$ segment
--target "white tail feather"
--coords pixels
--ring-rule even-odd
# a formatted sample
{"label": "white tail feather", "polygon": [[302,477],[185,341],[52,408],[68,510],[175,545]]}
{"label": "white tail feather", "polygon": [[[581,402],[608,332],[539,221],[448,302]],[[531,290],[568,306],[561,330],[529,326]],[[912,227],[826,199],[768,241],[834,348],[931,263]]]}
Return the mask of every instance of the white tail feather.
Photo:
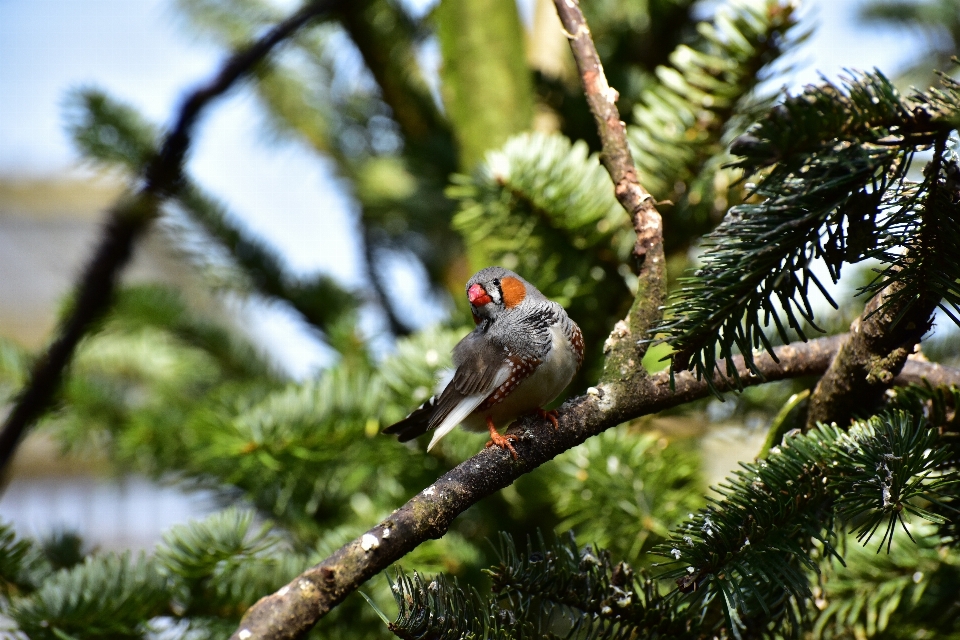
{"label": "white tail feather", "polygon": [[435,430],[432,438],[427,448],[428,452],[444,436],[450,432],[468,416],[495,390],[506,381],[510,374],[511,369],[508,364],[499,370],[490,387],[482,392],[464,397],[458,404]]}
{"label": "white tail feather", "polygon": [[444,436],[451,431],[481,404],[489,394],[484,393],[470,395],[466,397],[458,404],[435,430],[432,438],[427,448],[428,452]]}

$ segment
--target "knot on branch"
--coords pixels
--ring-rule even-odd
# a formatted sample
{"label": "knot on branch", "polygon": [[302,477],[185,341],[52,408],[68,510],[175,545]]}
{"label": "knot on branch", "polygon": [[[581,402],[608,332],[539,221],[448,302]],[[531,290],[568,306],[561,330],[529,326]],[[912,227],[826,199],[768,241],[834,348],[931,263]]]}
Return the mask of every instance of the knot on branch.
{"label": "knot on branch", "polygon": [[888,385],[892,382],[894,377],[908,355],[908,351],[905,348],[901,347],[894,350],[885,357],[875,356],[868,363],[868,370],[866,378],[867,383],[872,385],[879,384]]}

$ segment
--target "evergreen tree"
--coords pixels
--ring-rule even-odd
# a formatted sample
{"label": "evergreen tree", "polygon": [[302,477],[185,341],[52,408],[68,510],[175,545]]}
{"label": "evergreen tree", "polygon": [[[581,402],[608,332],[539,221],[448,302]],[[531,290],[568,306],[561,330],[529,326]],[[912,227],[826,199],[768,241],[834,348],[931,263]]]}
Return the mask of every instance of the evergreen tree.
{"label": "evergreen tree", "polygon": [[[266,0],[181,0],[180,8],[198,32],[240,52],[186,104],[176,124],[167,131],[98,89],[77,91],[70,100],[70,132],[92,165],[126,173],[139,191],[116,207],[110,233],[133,237],[155,217],[214,287],[288,306],[337,354],[336,362],[311,380],[289,381],[244,337],[192,312],[177,291],[153,285],[109,290],[124,260],[96,257],[65,314],[60,337],[43,356],[0,341],[0,392],[14,404],[7,430],[44,389],[51,393],[67,360],[72,364],[42,425],[69,449],[103,449],[116,468],[212,491],[225,507],[204,521],[174,527],[148,555],[87,552],[75,537],[29,540],[0,525],[0,613],[29,638],[255,637],[556,638],[960,638],[960,454],[957,422],[960,372],[911,358],[940,308],[946,321],[960,321],[960,168],[954,146],[960,122],[960,85],[945,77],[941,87],[904,95],[878,71],[827,81],[790,96],[762,91],[806,34],[789,0],[739,0],[716,4],[673,0],[584,3],[590,33],[568,29],[580,74],[534,65],[514,0],[444,0],[421,18],[394,1],[313,2],[289,19]],[[564,306],[584,330],[588,357],[555,433],[521,421],[520,461],[513,463],[467,435],[445,438],[431,455],[378,434],[429,395],[465,328],[462,305],[439,327],[419,331],[388,294],[390,256],[419,261],[433,291],[463,305],[461,287],[471,270],[494,263],[515,269]],[[326,275],[294,277],[276,251],[244,228],[180,166],[199,110],[246,72],[274,132],[300,141],[334,166],[355,199],[371,291],[352,291]],[[701,421],[711,394],[766,418],[768,445],[707,498],[694,441],[653,430],[643,416],[663,410]],[[627,122],[623,137],[598,113],[597,71],[584,70],[594,40]],[[861,262],[874,267],[859,295],[833,300],[826,282]],[[383,356],[358,327],[360,310],[380,313],[393,347]],[[438,99],[417,53],[432,40],[442,55]],[[817,295],[859,314],[850,333],[815,304]],[[377,558],[403,556],[403,566],[381,576]],[[663,237],[638,222],[657,220],[653,198],[663,213]],[[359,78],[343,64],[344,51],[363,61]],[[622,205],[644,188],[653,195],[625,213]],[[621,176],[633,157],[642,187]],[[840,335],[807,342],[822,326]],[[557,2],[559,9],[576,19],[576,3]],[[83,295],[88,285],[107,292],[96,299]]]}

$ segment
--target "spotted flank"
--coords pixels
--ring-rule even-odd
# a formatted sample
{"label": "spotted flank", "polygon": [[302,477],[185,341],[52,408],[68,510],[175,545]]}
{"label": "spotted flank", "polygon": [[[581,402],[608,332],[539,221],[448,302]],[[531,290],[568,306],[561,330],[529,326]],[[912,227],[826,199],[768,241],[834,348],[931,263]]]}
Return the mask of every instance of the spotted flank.
{"label": "spotted flank", "polygon": [[505,382],[495,389],[495,391],[478,407],[478,411],[484,411],[504,400],[510,393],[516,389],[518,385],[531,375],[542,362],[540,359],[532,358],[524,358],[514,355],[510,355],[507,359],[509,367],[509,376]]}
{"label": "spotted flank", "polygon": [[573,351],[577,359],[577,368],[583,365],[584,353],[584,343],[582,333],[578,325],[568,318],[565,328],[565,333],[571,345]]}

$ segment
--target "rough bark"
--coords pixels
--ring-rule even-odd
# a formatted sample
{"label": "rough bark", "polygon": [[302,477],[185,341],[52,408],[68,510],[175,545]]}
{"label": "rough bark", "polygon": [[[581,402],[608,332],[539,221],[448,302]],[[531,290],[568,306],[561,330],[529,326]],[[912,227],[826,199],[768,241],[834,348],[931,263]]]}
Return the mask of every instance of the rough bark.
{"label": "rough bark", "polygon": [[923,336],[930,328],[942,294],[925,279],[935,280],[944,270],[943,260],[955,260],[952,245],[943,245],[942,220],[956,215],[956,203],[960,197],[955,177],[943,178],[947,138],[945,134],[934,142],[934,159],[924,169],[930,190],[923,199],[922,223],[914,241],[907,244],[902,262],[893,265],[885,276],[887,284],[868,303],[863,313],[851,326],[850,337],[840,350],[830,368],[818,383],[811,397],[806,427],[811,428],[818,422],[834,422],[845,426],[855,417],[869,414],[881,401],[884,393],[890,386]]}
{"label": "rough bark", "polygon": [[819,422],[834,422],[844,426],[857,416],[879,405],[885,392],[892,384],[923,335],[929,330],[936,303],[916,303],[899,322],[893,322],[903,309],[898,305],[891,305],[881,308],[888,294],[882,292],[869,302],[860,317],[852,323],[848,339],[840,349],[830,367],[820,380],[811,396],[806,425],[809,430]]}

